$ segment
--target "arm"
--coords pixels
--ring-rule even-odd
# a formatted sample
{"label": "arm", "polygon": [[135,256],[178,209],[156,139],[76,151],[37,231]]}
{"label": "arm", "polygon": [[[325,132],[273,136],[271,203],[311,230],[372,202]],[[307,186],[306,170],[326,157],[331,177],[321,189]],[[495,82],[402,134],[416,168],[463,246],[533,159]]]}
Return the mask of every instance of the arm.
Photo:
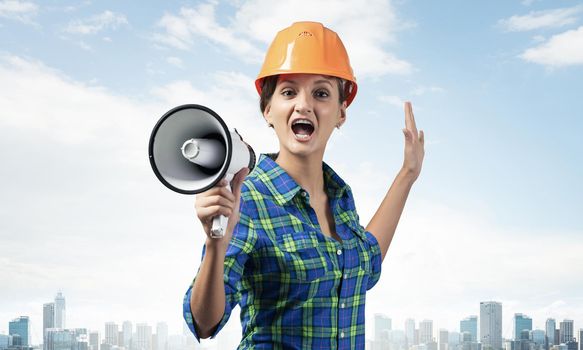
{"label": "arm", "polygon": [[194,325],[198,334],[202,338],[208,338],[213,334],[224,314],[226,299],[225,289],[223,276],[224,270],[224,262],[227,246],[222,239],[207,238],[206,243],[206,253],[201,263],[199,274],[193,285],[190,302],[190,306],[194,321]]}
{"label": "arm", "polygon": [[411,104],[410,102],[406,102],[404,107],[406,127],[403,131],[405,138],[404,162],[402,167],[378,209],[371,220],[366,229],[374,235],[380,245],[383,261],[392,240],[410,190],[420,173],[424,156],[424,133],[421,129],[418,133],[416,126]]}

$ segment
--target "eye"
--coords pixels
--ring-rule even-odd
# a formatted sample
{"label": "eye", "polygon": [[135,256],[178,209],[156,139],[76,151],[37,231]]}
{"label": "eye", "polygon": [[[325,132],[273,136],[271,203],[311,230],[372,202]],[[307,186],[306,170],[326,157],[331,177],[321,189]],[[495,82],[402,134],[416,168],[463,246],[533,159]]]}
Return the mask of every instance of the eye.
{"label": "eye", "polygon": [[281,95],[286,96],[291,96],[295,93],[294,92],[291,88],[285,88],[281,91]]}
{"label": "eye", "polygon": [[315,91],[314,95],[318,98],[325,98],[329,97],[329,92],[325,89],[320,89],[316,91]]}

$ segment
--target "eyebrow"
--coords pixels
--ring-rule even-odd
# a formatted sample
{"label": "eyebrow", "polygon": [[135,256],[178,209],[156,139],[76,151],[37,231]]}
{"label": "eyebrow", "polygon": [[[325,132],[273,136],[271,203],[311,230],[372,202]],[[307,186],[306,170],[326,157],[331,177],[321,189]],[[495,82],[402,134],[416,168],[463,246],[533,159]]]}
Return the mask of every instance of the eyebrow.
{"label": "eyebrow", "polygon": [[[315,81],[314,84],[325,83],[330,84],[328,85],[333,86],[330,80],[322,79]],[[298,84],[295,80],[287,79],[283,79],[279,82],[282,83],[289,83],[297,85]]]}

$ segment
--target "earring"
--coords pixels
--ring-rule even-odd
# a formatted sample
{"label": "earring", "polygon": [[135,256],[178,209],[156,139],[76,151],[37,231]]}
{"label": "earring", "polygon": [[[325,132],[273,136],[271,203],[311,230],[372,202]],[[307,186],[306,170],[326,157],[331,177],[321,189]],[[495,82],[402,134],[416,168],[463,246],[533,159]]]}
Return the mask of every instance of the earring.
{"label": "earring", "polygon": [[268,127],[273,128],[274,127],[273,124],[269,123],[268,122]]}
{"label": "earring", "polygon": [[337,124],[336,127],[338,129],[340,129],[340,124]]}

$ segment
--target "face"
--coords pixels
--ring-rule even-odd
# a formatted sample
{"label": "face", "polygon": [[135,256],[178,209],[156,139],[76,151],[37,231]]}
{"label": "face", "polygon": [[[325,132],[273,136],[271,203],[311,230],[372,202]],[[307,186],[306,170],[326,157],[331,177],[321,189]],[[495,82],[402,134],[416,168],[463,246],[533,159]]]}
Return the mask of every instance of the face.
{"label": "face", "polygon": [[300,156],[307,156],[311,154],[323,155],[327,142],[335,127],[344,123],[346,118],[346,102],[339,103],[338,83],[336,79],[314,74],[289,74],[280,76],[271,99],[264,112],[264,116],[268,122],[272,124],[280,142],[280,151],[285,151]]}

